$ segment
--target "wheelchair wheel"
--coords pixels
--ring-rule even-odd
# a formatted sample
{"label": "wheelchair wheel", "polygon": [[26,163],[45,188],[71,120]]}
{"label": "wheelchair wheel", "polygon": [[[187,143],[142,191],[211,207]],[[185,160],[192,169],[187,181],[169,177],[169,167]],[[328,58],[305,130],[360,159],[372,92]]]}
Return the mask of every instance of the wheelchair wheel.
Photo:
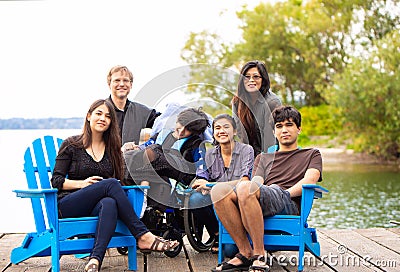
{"label": "wheelchair wheel", "polygon": [[118,247],[117,249],[118,253],[120,253],[122,255],[127,255],[128,251],[128,247]]}
{"label": "wheelchair wheel", "polygon": [[190,244],[193,248],[194,249],[199,252],[205,252],[209,250],[212,246],[215,240],[214,236],[206,238],[203,237],[204,225],[200,225],[196,220],[194,215],[193,214],[190,209],[185,209],[184,212],[184,222],[185,232],[187,237]]}
{"label": "wheelchair wheel", "polygon": [[183,241],[182,234],[177,231],[172,229],[173,230],[168,230],[164,233],[163,238],[168,240],[177,240],[179,243],[179,245],[175,248],[173,250],[167,251],[164,252],[165,255],[172,258],[176,257],[181,252],[183,245]]}

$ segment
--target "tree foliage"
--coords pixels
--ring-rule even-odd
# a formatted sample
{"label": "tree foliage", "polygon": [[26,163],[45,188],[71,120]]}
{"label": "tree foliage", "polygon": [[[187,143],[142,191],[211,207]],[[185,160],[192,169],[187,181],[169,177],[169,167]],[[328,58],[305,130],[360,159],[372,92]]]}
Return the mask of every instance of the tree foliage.
{"label": "tree foliage", "polygon": [[[262,2],[253,9],[249,9],[245,6],[237,12],[242,32],[236,43],[227,43],[216,34],[205,31],[191,34],[182,51],[182,58],[190,64],[197,63],[206,63],[229,68],[237,72],[244,63],[250,60],[257,59],[265,62],[271,77],[271,89],[281,97],[284,103],[291,103],[298,107],[331,104],[330,107],[336,107],[335,111],[344,114],[339,118],[345,128],[354,128],[354,133],[349,132],[348,137],[354,138],[361,150],[368,149],[377,154],[388,154],[398,156],[399,150],[399,95],[400,82],[396,72],[399,67],[398,60],[399,56],[400,2],[393,0],[310,0],[306,1],[296,0],[290,0],[274,3]],[[203,71],[194,71],[193,78],[196,82],[207,82],[206,77],[213,77],[218,86],[198,86],[190,90],[220,102],[228,108],[231,96],[237,85],[231,80],[226,82],[222,75],[205,67]]]}
{"label": "tree foliage", "polygon": [[190,64],[208,64],[206,65],[191,65],[191,83],[188,87],[188,92],[198,93],[202,97],[206,97],[220,104],[220,106],[214,106],[218,112],[223,108],[230,107],[230,102],[235,91],[239,77],[238,73],[232,69],[226,68],[220,62],[225,58],[228,51],[228,46],[215,34],[211,34],[206,31],[198,33],[191,33],[185,47],[182,49],[181,58]]}
{"label": "tree foliage", "polygon": [[[265,61],[273,79],[272,90],[280,94],[285,102],[294,102],[295,96],[301,105],[318,105],[326,102],[322,93],[325,88],[333,84],[332,79],[334,75],[343,71],[347,64],[350,56],[362,46],[366,47],[370,45],[373,40],[381,38],[386,33],[391,31],[399,22],[399,17],[390,12],[390,7],[396,5],[390,1],[376,0],[354,0],[350,1],[334,0],[322,0],[296,1],[292,0],[273,4],[262,2],[251,11],[245,7],[236,14],[241,21],[242,38],[235,44],[227,44],[216,34],[205,31],[191,34],[182,51],[182,58],[189,63],[202,63],[215,64],[235,68],[239,67],[245,62],[252,59],[259,59]],[[219,96],[216,92],[215,97]]]}
{"label": "tree foliage", "polygon": [[400,154],[400,76],[398,72],[400,68],[400,31],[393,31],[386,34],[386,36],[376,44],[376,51],[372,52],[368,58],[354,58],[352,62],[344,72],[337,76],[336,84],[331,90],[331,101],[336,103],[340,107],[345,123],[345,129],[343,132],[354,138],[354,148],[376,154],[385,158],[398,157]]}

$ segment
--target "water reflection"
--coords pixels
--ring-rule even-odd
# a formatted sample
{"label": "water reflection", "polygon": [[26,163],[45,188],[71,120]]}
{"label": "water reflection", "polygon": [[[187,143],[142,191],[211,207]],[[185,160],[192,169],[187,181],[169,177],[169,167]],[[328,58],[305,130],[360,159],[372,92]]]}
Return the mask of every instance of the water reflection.
{"label": "water reflection", "polygon": [[309,218],[309,223],[312,227],[335,229],[340,228],[361,228],[384,227],[395,227],[396,225],[389,223],[390,219],[400,221],[400,169],[395,166],[363,165],[356,164],[331,164],[324,165],[323,180],[320,184],[331,191],[321,199],[318,199],[314,204],[313,209]]}

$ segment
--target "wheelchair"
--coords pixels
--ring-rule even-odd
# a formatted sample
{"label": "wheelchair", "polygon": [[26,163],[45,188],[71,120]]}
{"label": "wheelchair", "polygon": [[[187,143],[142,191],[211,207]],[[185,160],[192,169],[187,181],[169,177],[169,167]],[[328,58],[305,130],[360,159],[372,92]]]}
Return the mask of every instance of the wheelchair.
{"label": "wheelchair", "polygon": [[[170,251],[163,252],[165,255],[172,258],[178,256],[183,247],[183,239],[185,235],[193,249],[199,252],[206,252],[214,245],[215,237],[207,234],[204,225],[199,224],[189,207],[189,199],[192,189],[185,185],[172,180],[170,183],[172,187],[171,194],[171,205],[163,205],[149,198],[146,200],[148,201],[146,209],[141,220],[153,234],[157,235],[166,239],[176,240],[179,242],[179,246]],[[120,254],[127,255],[127,248],[124,247],[116,248]]]}

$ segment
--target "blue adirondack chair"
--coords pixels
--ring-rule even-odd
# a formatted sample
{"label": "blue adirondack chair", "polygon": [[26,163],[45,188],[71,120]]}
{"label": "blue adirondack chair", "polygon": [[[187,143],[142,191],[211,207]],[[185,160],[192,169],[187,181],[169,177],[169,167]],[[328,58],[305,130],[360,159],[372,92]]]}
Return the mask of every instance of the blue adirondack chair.
{"label": "blue adirondack chair", "polygon": [[[302,186],[301,210],[299,215],[277,215],[264,218],[264,248],[268,251],[298,251],[298,271],[303,271],[303,262],[304,252],[308,251],[316,256],[320,256],[320,245],[317,238],[316,229],[308,227],[307,220],[313,205],[314,199],[321,198],[323,193],[327,193],[328,190],[318,185],[307,184]],[[224,245],[235,243],[221,222],[219,220],[219,244],[218,263],[222,263],[224,259]],[[277,146],[273,146],[268,149],[269,153],[277,150]]]}
{"label": "blue adirondack chair", "polygon": [[[51,136],[44,136],[33,141],[32,146],[27,148],[24,157],[24,170],[29,189],[21,190],[13,190],[19,198],[30,198],[36,227],[36,232],[28,233],[23,241],[21,246],[14,248],[11,253],[11,263],[16,264],[33,257],[51,256],[52,264],[52,271],[60,271],[60,264],[59,260],[62,255],[77,254],[86,254],[92,251],[94,240],[93,236],[97,225],[98,217],[65,218],[61,219],[58,218],[57,196],[57,189],[53,189],[50,184],[50,180],[51,174],[54,168],[57,151],[63,140],[55,138]],[[137,270],[136,240],[131,234],[128,229],[122,222],[118,220],[115,232],[108,246],[109,248],[120,247],[128,247],[128,266],[130,270]],[[123,186],[133,206],[136,213],[140,214],[144,197],[143,190],[150,186]]]}

